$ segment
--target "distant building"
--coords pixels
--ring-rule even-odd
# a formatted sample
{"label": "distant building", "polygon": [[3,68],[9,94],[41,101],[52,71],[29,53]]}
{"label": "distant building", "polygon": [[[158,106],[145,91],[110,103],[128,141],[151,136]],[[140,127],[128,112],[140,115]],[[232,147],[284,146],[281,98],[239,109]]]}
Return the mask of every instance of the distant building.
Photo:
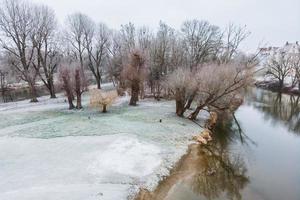
{"label": "distant building", "polygon": [[263,56],[269,57],[270,56],[283,55],[281,54],[287,55],[291,55],[299,54],[300,52],[300,46],[298,41],[297,41],[294,43],[285,42],[287,43],[283,46],[281,47],[271,47],[260,48],[260,54]]}

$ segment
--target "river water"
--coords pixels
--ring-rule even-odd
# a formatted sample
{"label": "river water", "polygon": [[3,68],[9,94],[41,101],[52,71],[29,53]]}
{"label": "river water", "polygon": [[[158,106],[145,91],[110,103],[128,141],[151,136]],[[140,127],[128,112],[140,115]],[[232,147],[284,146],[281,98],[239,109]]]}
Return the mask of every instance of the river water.
{"label": "river water", "polygon": [[300,98],[295,96],[281,95],[264,90],[258,89],[252,89],[247,92],[245,103],[236,111],[235,116],[225,121],[217,126],[215,132],[215,139],[213,143],[205,147],[191,146],[190,151],[183,159],[180,167],[172,173],[170,177],[162,183],[160,187],[155,191],[157,199],[174,200],[216,200],[232,199],[259,200],[300,200],[300,118],[299,114],[300,106]]}

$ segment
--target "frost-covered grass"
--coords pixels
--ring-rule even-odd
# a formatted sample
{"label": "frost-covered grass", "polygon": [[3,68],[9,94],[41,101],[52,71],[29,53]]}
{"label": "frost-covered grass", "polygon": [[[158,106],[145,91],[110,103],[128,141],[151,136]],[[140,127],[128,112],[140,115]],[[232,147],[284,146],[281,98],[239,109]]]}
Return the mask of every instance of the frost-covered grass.
{"label": "frost-covered grass", "polygon": [[[133,196],[139,187],[146,187],[152,190],[161,178],[168,174],[169,170],[174,164],[185,152],[191,136],[200,131],[200,127],[188,120],[176,117],[174,113],[174,102],[166,101],[142,100],[136,108],[128,106],[129,97],[121,97],[108,109],[109,113],[104,114],[94,109],[88,108],[88,93],[83,98],[84,109],[80,111],[69,111],[62,95],[55,99],[41,98],[39,103],[34,104],[24,101],[5,104],[0,104],[0,200],[7,200],[51,200],[105,200],[126,199]],[[158,122],[162,118],[162,123]]]}

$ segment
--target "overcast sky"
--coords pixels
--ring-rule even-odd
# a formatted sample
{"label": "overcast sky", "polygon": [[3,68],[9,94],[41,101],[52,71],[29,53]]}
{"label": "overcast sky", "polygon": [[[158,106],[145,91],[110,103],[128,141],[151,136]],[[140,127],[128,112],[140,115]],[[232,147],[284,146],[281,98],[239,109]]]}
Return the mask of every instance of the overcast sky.
{"label": "overcast sky", "polygon": [[187,19],[194,19],[207,20],[211,23],[223,27],[227,25],[231,22],[241,25],[247,25],[248,30],[251,31],[251,35],[243,45],[243,49],[247,51],[254,51],[261,41],[273,46],[281,46],[287,41],[294,42],[300,40],[300,0],[147,0],[55,0],[34,0],[34,2],[38,2],[46,4],[54,9],[60,22],[64,22],[66,16],[74,12],[81,12],[87,14],[96,21],[103,22],[112,28],[119,28],[121,24],[132,22],[137,25],[147,25],[152,28],[156,28],[160,19],[175,28],[179,29],[183,21]]}

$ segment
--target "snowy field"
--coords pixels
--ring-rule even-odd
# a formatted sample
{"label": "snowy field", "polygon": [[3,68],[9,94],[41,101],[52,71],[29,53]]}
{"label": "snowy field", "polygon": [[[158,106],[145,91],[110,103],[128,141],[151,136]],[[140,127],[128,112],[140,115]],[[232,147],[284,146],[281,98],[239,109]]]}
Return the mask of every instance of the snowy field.
{"label": "snowy field", "polygon": [[[157,102],[153,100],[142,100],[137,107],[128,107],[128,97],[122,97],[118,99],[105,115],[94,109],[88,108],[89,95],[85,94],[83,100],[84,109],[80,111],[69,111],[62,95],[58,95],[58,99],[39,98],[40,102],[33,104],[26,101],[0,104],[0,200],[120,200],[130,198],[137,192],[139,187],[145,187],[152,190],[162,177],[168,175],[169,170],[174,164],[185,152],[193,134],[200,132],[200,127],[188,120],[176,117],[174,113],[174,102],[168,101]],[[162,118],[162,123],[158,122]]]}

